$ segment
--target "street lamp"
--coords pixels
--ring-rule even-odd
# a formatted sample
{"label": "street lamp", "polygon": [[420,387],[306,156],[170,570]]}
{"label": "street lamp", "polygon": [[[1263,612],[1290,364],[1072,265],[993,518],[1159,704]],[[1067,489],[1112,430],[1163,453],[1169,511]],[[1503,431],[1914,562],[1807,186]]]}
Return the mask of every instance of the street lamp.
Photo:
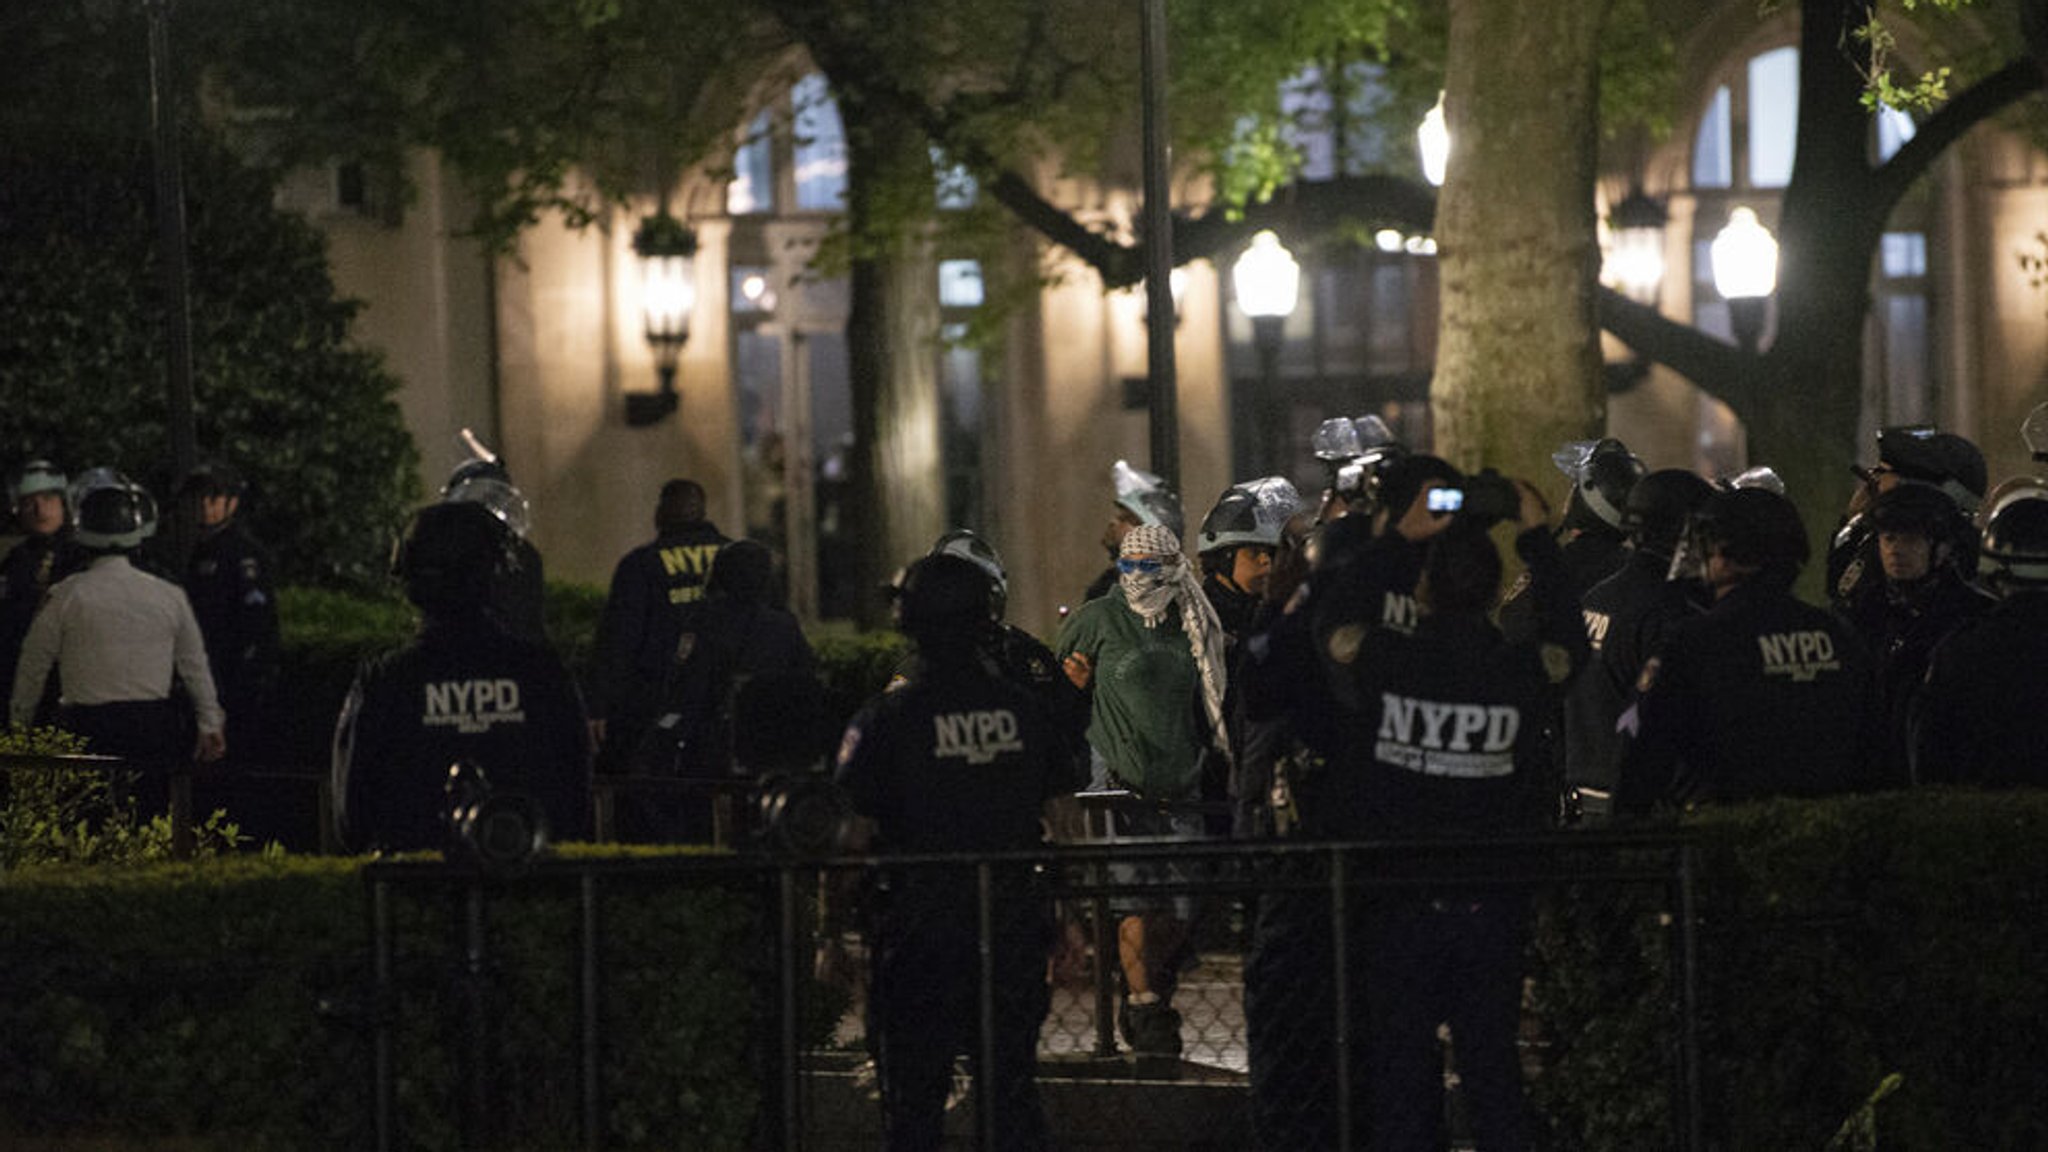
{"label": "street lamp", "polygon": [[1232,268],[1233,291],[1240,309],[1250,318],[1261,371],[1262,394],[1256,406],[1262,454],[1268,462],[1276,459],[1271,420],[1266,417],[1274,405],[1281,403],[1278,387],[1278,367],[1284,324],[1297,306],[1300,283],[1299,264],[1270,229],[1259,231]]}
{"label": "street lamp", "polygon": [[1608,220],[1611,244],[1606,260],[1607,279],[1632,301],[1652,308],[1656,305],[1665,269],[1663,250],[1668,213],[1661,202],[1649,196],[1638,186],[1614,206]]}
{"label": "street lamp", "polygon": [[642,299],[646,339],[654,353],[659,377],[659,391],[626,393],[626,418],[629,426],[647,426],[661,421],[676,411],[680,401],[676,385],[680,353],[689,336],[689,325],[696,301],[694,258],[698,242],[693,231],[669,213],[664,205],[654,216],[644,217],[631,242],[641,262],[643,290]]}
{"label": "street lamp", "polygon": [[1710,254],[1715,289],[1729,305],[1731,327],[1741,349],[1752,354],[1758,350],[1768,299],[1775,289],[1778,244],[1750,207],[1738,206],[1731,211],[1729,222],[1711,243]]}
{"label": "street lamp", "polygon": [[1424,174],[1429,183],[1439,187],[1443,184],[1451,142],[1445,116],[1444,95],[1440,92],[1436,102],[1425,116],[1417,131],[1417,140]]}

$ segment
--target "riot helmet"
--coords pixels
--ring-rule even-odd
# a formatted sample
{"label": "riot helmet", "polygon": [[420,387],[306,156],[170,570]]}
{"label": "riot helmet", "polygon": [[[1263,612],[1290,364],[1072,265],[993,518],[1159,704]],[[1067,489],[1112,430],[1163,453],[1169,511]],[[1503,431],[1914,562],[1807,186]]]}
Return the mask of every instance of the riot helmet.
{"label": "riot helmet", "polygon": [[1714,486],[1694,472],[1683,469],[1663,469],[1647,473],[1631,488],[1624,506],[1620,526],[1638,550],[1669,558],[1676,547],[1688,520],[1714,493]]}
{"label": "riot helmet", "polygon": [[530,530],[531,522],[530,504],[519,489],[503,476],[501,469],[499,474],[479,472],[451,485],[444,493],[445,502],[474,504],[490,514],[515,536],[524,539]]}
{"label": "riot helmet", "polygon": [[1178,537],[1183,535],[1184,517],[1179,497],[1164,485],[1160,477],[1131,467],[1126,461],[1119,459],[1111,468],[1116,503],[1136,517],[1141,524],[1154,524],[1166,527]]}
{"label": "riot helmet", "polygon": [[934,543],[929,555],[950,555],[969,561],[982,571],[989,586],[990,617],[1000,621],[1006,609],[1007,575],[1000,557],[992,545],[984,538],[970,529],[961,528],[946,532]]}
{"label": "riot helmet", "polygon": [[403,585],[407,598],[423,609],[433,610],[485,605],[494,578],[509,566],[509,534],[506,526],[479,504],[467,502],[444,502],[417,510],[393,550],[392,573]]}
{"label": "riot helmet", "polygon": [[1289,481],[1279,476],[1268,477],[1236,484],[1225,490],[1203,521],[1198,538],[1197,553],[1205,553],[1244,546],[1256,546],[1277,549],[1287,522],[1301,507],[1301,496]]}
{"label": "riot helmet", "polygon": [[21,501],[26,497],[45,492],[64,493],[68,484],[66,475],[51,462],[45,459],[36,459],[25,462],[10,479],[9,490],[9,507],[18,511]]}
{"label": "riot helmet", "polygon": [[1985,523],[1980,548],[1983,576],[2003,593],[2011,589],[2028,590],[2048,587],[2048,485],[2038,480],[2009,488],[1993,505]]}
{"label": "riot helmet", "polygon": [[1935,541],[1947,539],[1962,514],[1953,499],[1939,489],[1924,483],[1908,481],[1877,495],[1868,512],[1872,527],[1878,531],[1919,531]]}
{"label": "riot helmet", "polygon": [[1564,519],[1568,525],[1590,528],[1595,521],[1615,530],[1621,528],[1624,508],[1630,489],[1646,473],[1643,463],[1618,439],[1604,438],[1593,441],[1577,441],[1566,444],[1553,454],[1553,462],[1572,482],[1573,488]]}
{"label": "riot helmet", "polygon": [[1809,559],[1810,547],[1805,528],[1795,506],[1784,496],[1763,488],[1742,488],[1714,493],[1693,517],[1693,532],[1699,544],[1698,555],[1703,561],[1717,550],[1731,562],[1759,569],[1762,574],[1789,582]]}
{"label": "riot helmet", "polygon": [[1908,480],[1916,480],[1939,488],[1967,513],[1974,510],[1986,492],[1988,476],[1985,459],[1980,449],[1966,438],[1925,425],[1885,427],[1876,434],[1881,464]]}
{"label": "riot helmet", "polygon": [[932,553],[914,562],[905,570],[898,605],[899,628],[924,647],[951,641],[966,642],[989,624],[989,582],[985,571],[971,561],[950,553]]}
{"label": "riot helmet", "polygon": [[136,548],[155,533],[158,523],[158,510],[155,500],[147,490],[113,469],[97,468],[86,473],[73,488],[75,537],[79,544],[89,550],[105,552],[127,552]]}

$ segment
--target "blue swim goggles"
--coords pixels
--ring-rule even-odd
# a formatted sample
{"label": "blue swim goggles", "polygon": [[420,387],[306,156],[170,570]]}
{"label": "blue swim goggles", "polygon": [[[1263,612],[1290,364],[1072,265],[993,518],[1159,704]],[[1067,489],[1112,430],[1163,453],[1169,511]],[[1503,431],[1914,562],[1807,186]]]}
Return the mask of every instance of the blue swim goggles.
{"label": "blue swim goggles", "polygon": [[1165,562],[1156,558],[1119,558],[1116,562],[1117,571],[1123,574],[1140,573],[1153,574],[1162,570]]}

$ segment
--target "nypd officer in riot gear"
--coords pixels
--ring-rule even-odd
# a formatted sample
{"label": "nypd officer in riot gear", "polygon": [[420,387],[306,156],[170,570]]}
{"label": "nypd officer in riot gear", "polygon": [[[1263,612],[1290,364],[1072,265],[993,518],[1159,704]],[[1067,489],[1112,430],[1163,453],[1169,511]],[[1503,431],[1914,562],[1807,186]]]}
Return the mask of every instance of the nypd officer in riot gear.
{"label": "nypd officer in riot gear", "polygon": [[1642,666],[1678,623],[1705,610],[1704,591],[1694,581],[1669,579],[1677,544],[1691,517],[1714,493],[1711,483],[1689,470],[1667,469],[1648,473],[1630,488],[1620,521],[1630,543],[1621,570],[1584,592],[1580,602],[1591,654],[1586,666],[1570,685],[1565,708],[1566,780],[1575,800],[1567,812],[1590,822],[1601,822],[1611,815],[1622,745],[1615,726],[1631,699]]}
{"label": "nypd officer in riot gear", "polygon": [[[899,604],[901,628],[917,643],[921,662],[909,681],[870,702],[850,723],[839,751],[837,777],[863,821],[860,837],[891,854],[997,852],[1030,850],[1041,842],[1041,813],[1048,798],[1075,785],[1038,700],[1029,689],[991,672],[979,654],[990,626],[986,575],[970,561],[942,552],[916,561],[905,574]],[[975,871],[968,867],[886,866],[870,907],[873,927],[869,1038],[878,1059],[887,1149],[924,1151],[940,1148],[945,1102],[955,1055],[966,1054],[975,1066],[982,1107],[990,1109],[998,1149],[1037,1149],[1045,1146],[1045,1126],[1034,1077],[1037,1037],[1050,1001],[1044,973],[1050,936],[1049,910],[1026,865],[997,868],[986,953],[982,949]],[[982,1034],[979,999],[984,962],[990,964],[993,1034]]]}
{"label": "nypd officer in riot gear", "polygon": [[[1623,524],[1627,496],[1645,472],[1644,464],[1617,439],[1569,442],[1553,454],[1553,461],[1573,484],[1556,532],[1564,559],[1569,591],[1576,597],[1618,571],[1625,561],[1626,530]],[[1528,638],[1535,628],[1534,613],[1525,598],[1526,576],[1510,588],[1500,608],[1500,625],[1511,638]]]}
{"label": "nypd officer in riot gear", "polygon": [[589,757],[583,710],[570,676],[552,651],[510,631],[487,605],[494,581],[512,560],[513,545],[502,523],[472,502],[432,504],[414,514],[393,556],[394,573],[423,617],[413,643],[364,664],[344,705],[333,742],[333,790],[341,841],[350,851],[434,849],[447,845],[444,795],[452,766],[461,761],[480,767],[497,794],[522,795],[539,806],[554,840],[582,839],[588,835]]}
{"label": "nypd officer in riot gear", "polygon": [[[53,587],[25,636],[12,691],[11,718],[15,723],[34,723],[51,672],[61,676],[62,699],[56,722],[88,740],[88,751],[165,764],[191,758],[211,763],[226,751],[225,718],[217,698],[197,620],[184,593],[175,584],[135,568],[129,558],[157,530],[157,504],[147,491],[112,469],[91,470],[75,487],[76,542],[93,557],[86,568]],[[197,724],[196,745],[172,696],[174,676],[191,701]],[[159,789],[151,786],[145,801],[160,802]]]}
{"label": "nypd officer in riot gear", "polygon": [[[1303,820],[1312,833],[1339,839],[1508,835],[1544,826],[1554,796],[1541,726],[1561,685],[1584,656],[1584,631],[1564,582],[1563,560],[1549,527],[1549,507],[1533,486],[1488,475],[1467,480],[1461,508],[1410,539],[1423,553],[1414,594],[1418,616],[1407,631],[1390,628],[1374,613],[1318,615],[1315,632],[1322,666],[1343,706],[1339,719],[1346,736]],[[1525,1148],[1517,1044],[1527,897],[1478,887],[1431,882],[1374,900],[1361,914],[1357,941],[1366,1013],[1364,1056],[1372,1148],[1407,1149],[1441,1145],[1443,1066],[1437,1030],[1448,1023],[1474,1138],[1480,1148]],[[1510,641],[1487,619],[1501,588],[1502,561],[1487,529],[1508,517],[1517,521],[1516,549],[1529,568],[1539,628],[1533,641]]]}
{"label": "nypd officer in riot gear", "polygon": [[30,460],[14,473],[9,482],[9,513],[24,536],[0,561],[0,684],[11,685],[21,643],[46,593],[60,580],[83,567],[88,557],[74,540],[66,498],[67,478],[51,461]]}
{"label": "nypd officer in riot gear", "polygon": [[1867,572],[1862,578],[1882,594],[1853,597],[1850,619],[1871,651],[1878,688],[1878,718],[1883,728],[1876,753],[1874,785],[1890,789],[1909,785],[1908,717],[1935,646],[1960,625],[1990,610],[1995,601],[1965,577],[1955,555],[1955,540],[1974,532],[1951,497],[1925,482],[1905,481],[1879,494],[1864,514],[1873,532],[1880,569],[1875,582]]}
{"label": "nypd officer in riot gear", "polygon": [[[510,630],[536,643],[545,644],[545,580],[542,556],[528,538],[531,525],[530,505],[522,491],[514,484],[502,459],[492,453],[468,460],[453,469],[440,494],[445,502],[476,504],[493,516],[509,532],[509,560],[494,577],[488,604]],[[471,437],[472,448],[482,450]]]}
{"label": "nypd officer in riot gear", "polygon": [[1917,782],[2000,787],[2048,785],[2048,765],[2040,739],[2041,717],[2048,714],[2048,613],[2048,482],[2030,480],[2004,488],[1991,502],[1982,537],[1980,574],[2001,600],[1991,612],[1962,625],[1934,650],[1923,687],[1913,703],[1911,720],[1912,770]]}
{"label": "nypd officer in riot gear", "polygon": [[998,674],[1024,686],[1038,696],[1067,757],[1086,757],[1085,733],[1090,719],[1090,703],[1086,693],[1069,681],[1050,649],[1034,636],[1006,620],[1007,572],[999,554],[987,539],[967,528],[946,531],[934,544],[929,555],[951,555],[968,561],[981,570],[988,582],[990,628],[983,636],[984,663]]}
{"label": "nypd officer in riot gear", "polygon": [[1852,618],[1885,596],[1877,529],[1867,513],[1878,496],[1904,482],[1920,483],[1943,493],[1954,503],[1962,519],[1950,525],[1949,547],[1962,577],[1975,577],[1977,535],[1968,518],[1975,514],[1987,488],[1988,474],[1982,451],[1969,439],[1922,424],[1881,428],[1876,435],[1880,463],[1869,469],[1856,468],[1861,481],[1831,542],[1827,558],[1827,589],[1834,610]]}
{"label": "nypd officer in riot gear", "polygon": [[1680,623],[1638,677],[1637,697],[1621,726],[1633,735],[1623,755],[1615,806],[1631,816],[1668,803],[1737,802],[1777,795],[1814,796],[1862,789],[1872,740],[1874,700],[1869,658],[1860,639],[1841,617],[1798,600],[1791,587],[1809,555],[1807,536],[1796,509],[1786,498],[1762,487],[1716,492],[1695,515],[1685,546],[1713,600],[1708,612]]}

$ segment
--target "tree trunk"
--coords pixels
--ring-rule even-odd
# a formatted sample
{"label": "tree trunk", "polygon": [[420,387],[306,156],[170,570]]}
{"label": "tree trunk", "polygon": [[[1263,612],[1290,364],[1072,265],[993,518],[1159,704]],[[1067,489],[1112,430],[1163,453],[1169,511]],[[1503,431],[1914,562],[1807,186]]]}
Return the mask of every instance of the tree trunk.
{"label": "tree trunk", "polygon": [[[1869,19],[1868,0],[1808,0],[1802,7],[1799,110],[1794,171],[1782,201],[1776,335],[1757,370],[1748,433],[1750,463],[1773,466],[1786,481],[1788,495],[1800,506],[1818,557],[1855,483],[1850,466],[1856,459],[1863,370],[1863,333],[1869,306],[1870,264],[1890,203],[1877,201],[1866,149],[1871,129],[1869,112],[1858,102],[1864,86],[1851,54],[1858,49],[1845,33]],[[1818,562],[1809,566],[1808,592],[1819,592]]]}
{"label": "tree trunk", "polygon": [[927,550],[944,528],[945,497],[936,347],[936,270],[928,239],[916,223],[929,216],[933,179],[928,143],[918,124],[885,103],[863,100],[851,85],[839,92],[848,143],[848,217],[853,253],[847,333],[855,440],[854,518],[856,617],[864,627],[886,625],[885,605],[876,591],[889,573]]}
{"label": "tree trunk", "polygon": [[1432,392],[1437,453],[1467,469],[1487,463],[1556,492],[1561,490],[1547,457],[1562,442],[1601,435],[1606,404],[1593,308],[1599,254],[1593,215],[1598,93],[1597,43],[1609,0],[1555,0],[1541,5],[1514,0],[1451,0],[1445,102],[1453,150],[1436,220],[1441,280],[1441,335]]}

